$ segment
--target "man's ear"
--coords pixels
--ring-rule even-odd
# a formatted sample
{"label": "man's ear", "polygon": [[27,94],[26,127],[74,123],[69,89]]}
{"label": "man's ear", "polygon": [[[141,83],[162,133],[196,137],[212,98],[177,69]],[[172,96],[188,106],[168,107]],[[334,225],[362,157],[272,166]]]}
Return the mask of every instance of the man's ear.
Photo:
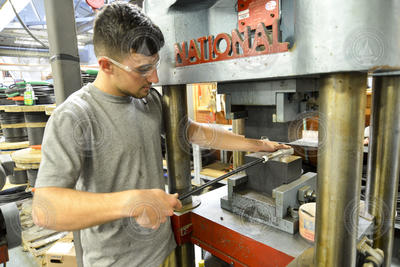
{"label": "man's ear", "polygon": [[102,58],[102,57],[98,59],[98,63],[101,70],[106,73],[108,74],[112,74],[113,72],[113,66],[110,62],[110,61],[105,58]]}

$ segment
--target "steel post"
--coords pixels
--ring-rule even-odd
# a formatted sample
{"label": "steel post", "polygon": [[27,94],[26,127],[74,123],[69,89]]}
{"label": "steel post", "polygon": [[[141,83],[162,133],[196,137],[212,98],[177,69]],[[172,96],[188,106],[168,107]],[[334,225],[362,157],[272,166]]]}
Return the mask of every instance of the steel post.
{"label": "steel post", "polygon": [[373,78],[373,104],[371,124],[369,159],[369,172],[366,197],[368,212],[375,217],[374,242],[374,248],[383,249],[385,258],[383,266],[387,267],[391,266],[391,262],[394,237],[394,223],[396,206],[397,192],[399,181],[400,143],[399,132],[400,134],[400,76],[394,76],[378,74]]}
{"label": "steel post", "polygon": [[366,73],[347,73],[330,74],[321,78],[321,84],[319,100],[320,104],[319,144],[318,155],[318,164],[316,226],[316,266],[322,267],[349,266],[356,266],[356,248],[361,176],[362,172],[363,138],[365,116],[367,77]]}
{"label": "steel post", "polygon": [[181,193],[189,191],[191,187],[190,160],[190,145],[188,141],[187,131],[188,123],[186,99],[186,85],[177,85],[173,86],[163,86],[163,104],[166,138],[167,155],[168,175],[168,184],[170,193]]}
{"label": "steel post", "polygon": [[[166,139],[168,174],[168,185],[170,193],[177,193],[181,194],[190,191],[191,187],[190,158],[190,146],[187,133],[188,127],[187,106],[186,89],[186,85],[175,85],[171,86],[163,86],[163,105]],[[185,243],[175,249],[176,260],[177,262],[176,266],[183,267],[190,267],[194,266],[194,246],[190,243]],[[184,200],[182,204],[186,204],[191,202],[191,197]]]}
{"label": "steel post", "polygon": [[74,9],[73,1],[61,1],[45,0],[46,22],[50,48],[50,59],[54,81],[55,94],[56,98],[56,103],[59,105],[71,94],[81,88],[81,81],[80,64],[77,43],[77,38],[75,22]]}
{"label": "steel post", "polygon": [[[245,119],[241,118],[243,119],[236,119],[232,121],[232,129],[233,133],[241,135],[244,135],[245,129]],[[233,151],[233,168],[235,169],[240,166],[244,164],[244,155],[245,153],[241,151]]]}

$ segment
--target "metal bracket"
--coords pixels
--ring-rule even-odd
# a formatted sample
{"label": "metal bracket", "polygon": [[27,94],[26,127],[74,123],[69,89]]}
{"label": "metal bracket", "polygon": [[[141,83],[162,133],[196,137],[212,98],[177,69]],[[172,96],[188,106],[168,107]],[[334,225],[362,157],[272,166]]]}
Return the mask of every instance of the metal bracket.
{"label": "metal bracket", "polygon": [[384,252],[380,249],[377,248],[375,249],[372,248],[372,240],[368,239],[365,235],[357,245],[357,251],[366,257],[363,267],[367,267],[371,266],[377,267],[382,266],[382,265],[384,261]]}

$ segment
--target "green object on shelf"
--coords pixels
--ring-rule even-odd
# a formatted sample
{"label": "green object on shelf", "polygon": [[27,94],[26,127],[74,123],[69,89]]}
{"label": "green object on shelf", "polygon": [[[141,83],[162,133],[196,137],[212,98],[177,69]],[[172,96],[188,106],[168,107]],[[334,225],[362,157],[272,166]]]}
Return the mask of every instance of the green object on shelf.
{"label": "green object on shelf", "polygon": [[34,91],[31,84],[27,84],[26,89],[24,93],[24,105],[34,105],[34,100],[35,98]]}
{"label": "green object on shelf", "polygon": [[48,85],[51,83],[44,81],[32,81],[27,83],[30,83],[28,84],[35,85]]}
{"label": "green object on shelf", "polygon": [[49,82],[41,81],[32,81],[28,82],[17,82],[16,85],[20,88],[22,88],[26,86],[26,84],[37,85],[47,85],[51,84]]}
{"label": "green object on shelf", "polygon": [[98,74],[98,70],[94,69],[89,69],[85,70],[86,73],[90,75],[97,75]]}
{"label": "green object on shelf", "polygon": [[7,93],[7,97],[13,97],[18,96],[21,94],[18,92],[14,92],[16,93],[8,94]]}

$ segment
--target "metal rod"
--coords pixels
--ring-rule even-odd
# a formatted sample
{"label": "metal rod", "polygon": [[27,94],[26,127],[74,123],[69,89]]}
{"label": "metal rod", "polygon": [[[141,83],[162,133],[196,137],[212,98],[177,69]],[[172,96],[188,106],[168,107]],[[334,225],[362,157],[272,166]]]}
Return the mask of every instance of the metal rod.
{"label": "metal rod", "polygon": [[315,261],[317,267],[356,266],[356,261],[357,230],[359,214],[359,205],[363,149],[363,137],[365,116],[367,77],[365,73],[347,73],[329,74],[322,78],[319,98],[320,116],[319,133],[317,195],[316,224],[316,250]]}
{"label": "metal rod", "polygon": [[195,189],[183,194],[177,198],[179,198],[179,200],[182,200],[202,190],[207,187],[217,183],[218,182],[232,175],[242,171],[257,164],[262,163],[266,161],[264,158],[261,158],[241,166],[236,169],[221,176],[202,185]]}
{"label": "metal rod", "polygon": [[290,155],[294,153],[293,147],[289,149],[282,149],[271,153],[264,156],[263,157],[253,161],[241,166],[236,169],[208,182],[201,186],[189,192],[183,194],[179,197],[179,200],[182,200],[202,190],[207,187],[216,183],[232,175],[242,171],[260,163],[264,163],[273,158],[278,157],[285,155]]}
{"label": "metal rod", "polygon": [[367,183],[366,205],[369,213],[375,217],[374,242],[374,247],[383,250],[385,257],[383,266],[387,267],[391,266],[391,261],[393,248],[395,211],[399,179],[400,145],[400,140],[399,136],[400,128],[400,76],[373,76],[373,103],[371,123],[369,163],[369,173]]}
{"label": "metal rod", "polygon": [[[241,135],[244,135],[245,129],[245,119],[241,118],[242,119],[236,119],[232,121],[232,129],[233,133]],[[244,164],[244,157],[245,153],[242,151],[233,151],[233,168],[235,169],[240,166]]]}

